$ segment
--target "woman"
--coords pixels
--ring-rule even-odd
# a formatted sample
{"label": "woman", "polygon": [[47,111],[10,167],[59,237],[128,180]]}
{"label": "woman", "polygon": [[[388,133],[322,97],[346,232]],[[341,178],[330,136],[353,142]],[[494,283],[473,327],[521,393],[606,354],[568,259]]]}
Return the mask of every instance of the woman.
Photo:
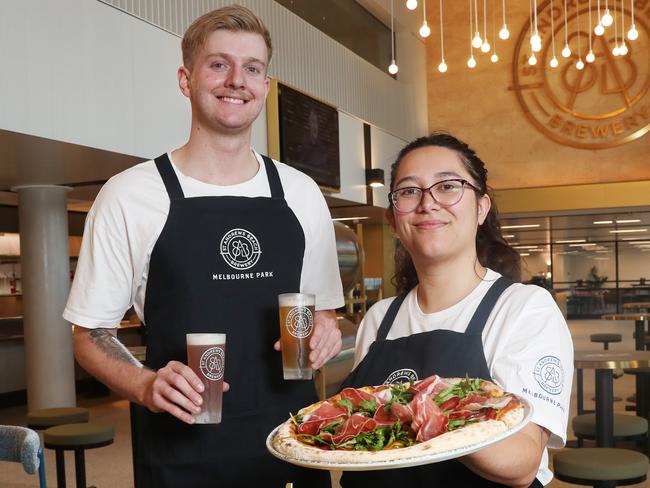
{"label": "woman", "polygon": [[356,341],[355,368],[345,383],[354,387],[420,379],[435,374],[448,377],[481,377],[495,382],[505,389],[529,400],[535,406],[532,421],[520,431],[495,445],[454,460],[407,469],[345,473],[341,481],[342,487],[369,486],[454,486],[510,486],[517,487],[542,486],[552,479],[545,447],[561,447],[565,441],[573,367],[572,340],[565,321],[549,293],[538,286],[519,284],[519,255],[501,237],[495,209],[488,194],[486,169],[480,158],[464,143],[449,134],[436,133],[411,142],[400,153],[391,170],[390,206],[386,215],[398,238],[395,281],[401,296],[380,301],[369,310],[360,327]]}

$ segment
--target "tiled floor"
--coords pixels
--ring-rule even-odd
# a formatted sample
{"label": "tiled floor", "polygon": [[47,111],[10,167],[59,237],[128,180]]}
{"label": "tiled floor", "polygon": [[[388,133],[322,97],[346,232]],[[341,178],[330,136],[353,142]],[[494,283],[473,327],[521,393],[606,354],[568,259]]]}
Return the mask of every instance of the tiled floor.
{"label": "tiled floor", "polygon": [[[128,488],[133,486],[132,478],[130,434],[128,418],[128,403],[112,396],[100,399],[79,399],[79,405],[90,407],[93,421],[101,422],[115,426],[116,432],[114,445],[86,451],[87,483],[102,488]],[[575,350],[601,350],[600,344],[591,344],[589,337],[590,333],[618,331],[623,335],[623,342],[610,345],[611,350],[631,350],[634,346],[632,336],[634,326],[632,322],[608,322],[597,320],[569,321]],[[21,466],[15,463],[0,462],[0,488],[25,488],[38,486],[37,476],[30,476],[23,472]],[[26,407],[0,409],[0,424],[11,425],[25,425]],[[634,377],[625,375],[615,381],[614,391],[616,395],[625,398],[635,391]],[[52,451],[46,449],[46,461],[48,488],[56,488],[56,479],[54,455]],[[585,371],[585,408],[593,408],[594,381],[593,375]],[[68,485],[74,487],[74,460],[69,452],[66,456],[66,466]],[[615,402],[615,412],[625,413],[625,401]],[[555,488],[575,486],[555,480],[548,487]],[[634,486],[650,488],[650,480]],[[575,386],[571,416],[575,415]],[[571,430],[568,438],[573,438]]]}

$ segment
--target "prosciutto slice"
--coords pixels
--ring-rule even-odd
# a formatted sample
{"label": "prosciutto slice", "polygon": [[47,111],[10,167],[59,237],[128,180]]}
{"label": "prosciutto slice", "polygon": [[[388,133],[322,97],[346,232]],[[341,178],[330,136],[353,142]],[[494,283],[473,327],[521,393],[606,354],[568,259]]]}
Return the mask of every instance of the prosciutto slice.
{"label": "prosciutto slice", "polygon": [[437,375],[433,375],[424,379],[414,383],[409,390],[413,393],[417,393],[422,392],[434,397],[441,391],[451,385],[449,382],[441,378]]}
{"label": "prosciutto slice", "polygon": [[392,411],[388,412],[386,410],[383,406],[380,406],[374,414],[373,418],[376,422],[378,427],[385,426],[391,426],[395,424],[399,419]]}
{"label": "prosciutto slice", "polygon": [[299,434],[317,435],[320,430],[331,424],[340,418],[347,416],[348,411],[347,408],[329,403],[330,402],[325,401],[320,406],[299,425],[297,430]]}
{"label": "prosciutto slice", "polygon": [[390,409],[392,414],[399,418],[400,421],[403,425],[411,422],[413,417],[413,413],[409,405],[404,405],[397,403],[391,403]]}
{"label": "prosciutto slice", "polygon": [[411,425],[412,430],[417,433],[416,440],[422,442],[433,438],[445,432],[448,421],[448,417],[444,413],[437,405],[430,396],[420,391],[409,404],[413,412],[413,419]]}
{"label": "prosciutto slice", "polygon": [[333,443],[337,445],[342,444],[364,432],[369,432],[373,430],[377,427],[377,423],[373,418],[369,418],[359,413],[355,413],[347,419],[337,430],[332,439]]}
{"label": "prosciutto slice", "polygon": [[341,398],[344,399],[349,400],[352,404],[354,408],[358,408],[360,403],[363,401],[367,401],[376,400],[375,396],[371,394],[359,389],[349,388],[345,388],[341,393]]}

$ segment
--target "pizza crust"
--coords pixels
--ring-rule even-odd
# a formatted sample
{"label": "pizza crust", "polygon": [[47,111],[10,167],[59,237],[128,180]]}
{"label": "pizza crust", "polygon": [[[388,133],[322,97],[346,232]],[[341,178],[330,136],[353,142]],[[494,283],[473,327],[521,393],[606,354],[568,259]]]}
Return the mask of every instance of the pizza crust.
{"label": "pizza crust", "polygon": [[[411,458],[438,454],[470,446],[491,438],[521,423],[525,416],[524,407],[522,403],[507,412],[498,420],[483,420],[443,434],[427,441],[403,448],[385,449],[380,451],[328,450],[304,444],[297,440],[295,432],[295,427],[291,419],[280,425],[271,440],[271,445],[276,452],[292,460],[300,462],[321,464],[363,464],[390,461],[407,461]],[[482,387],[496,397],[504,394],[502,389],[490,382],[484,382]],[[317,409],[323,402],[321,401],[300,410],[300,414],[307,415]],[[328,399],[330,403],[334,403],[342,397],[338,394]],[[460,382],[464,378],[450,378],[446,380],[455,383]],[[372,394],[374,387],[364,387],[360,389]]]}

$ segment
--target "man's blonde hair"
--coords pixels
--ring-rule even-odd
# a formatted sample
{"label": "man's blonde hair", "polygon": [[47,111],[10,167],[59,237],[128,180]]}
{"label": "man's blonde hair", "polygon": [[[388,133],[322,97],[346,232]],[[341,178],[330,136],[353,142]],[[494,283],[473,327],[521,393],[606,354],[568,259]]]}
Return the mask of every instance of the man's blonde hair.
{"label": "man's blonde hair", "polygon": [[203,46],[209,34],[217,30],[222,29],[234,32],[241,32],[255,33],[262,36],[266,44],[268,52],[267,64],[271,62],[272,50],[272,43],[270,34],[263,21],[247,8],[236,4],[220,8],[207,13],[198,18],[189,26],[184,35],[181,46],[184,66],[191,69],[196,54]]}

